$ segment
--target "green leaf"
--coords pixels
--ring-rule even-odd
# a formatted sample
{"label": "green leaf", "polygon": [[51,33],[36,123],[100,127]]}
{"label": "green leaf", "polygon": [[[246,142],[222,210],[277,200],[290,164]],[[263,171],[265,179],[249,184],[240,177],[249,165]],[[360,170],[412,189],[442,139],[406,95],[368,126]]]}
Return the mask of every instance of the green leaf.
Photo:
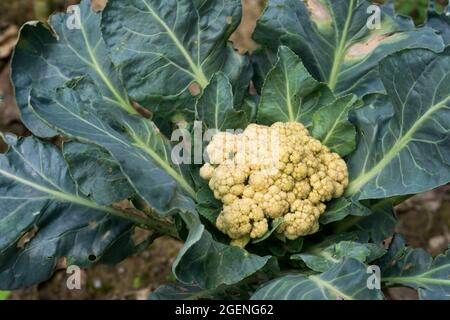
{"label": "green leaf", "polygon": [[55,90],[73,77],[89,75],[98,85],[100,94],[113,103],[130,112],[135,112],[129,103],[126,91],[123,87],[120,73],[113,65],[109,58],[107,48],[102,39],[100,27],[101,14],[93,11],[89,0],[83,0],[79,6],[81,29],[68,29],[68,23],[75,13],[61,13],[51,16],[49,22],[51,30],[41,23],[37,22],[31,22],[24,25],[21,30],[19,40],[12,61],[12,77],[15,88],[16,98],[22,114],[22,119],[28,129],[38,136],[45,137],[51,137],[57,134],[34,115],[29,106],[29,98],[32,88],[35,92]]}
{"label": "green leaf", "polygon": [[310,251],[321,250],[321,248],[325,248],[336,244],[342,241],[349,241],[354,242],[365,243],[369,241],[369,237],[366,233],[358,231],[354,231],[348,232],[343,231],[341,232],[336,232],[323,238],[318,244],[316,238],[314,242],[310,240],[306,242],[304,251]]}
{"label": "green leaf", "polygon": [[[434,6],[430,6],[428,12],[427,25],[437,31],[438,31],[439,35],[443,38],[445,44],[450,46],[450,6],[447,6],[445,10],[441,13],[438,13]],[[434,0],[430,0],[430,4],[434,4]]]}
{"label": "green leaf", "polygon": [[151,293],[148,300],[203,300],[207,299],[212,300],[241,300],[248,299],[248,293],[251,289],[249,285],[241,284],[230,286],[224,286],[214,289],[203,289],[197,286],[189,285],[178,283],[161,286]]}
{"label": "green leaf", "polygon": [[221,212],[221,208],[220,207],[216,208],[205,204],[201,204],[196,206],[196,208],[199,214],[203,217],[207,219],[211,224],[215,225],[216,223],[217,218]]}
{"label": "green leaf", "polygon": [[368,23],[372,13],[368,9],[372,3],[365,0],[310,0],[306,1],[290,0],[270,0],[262,16],[259,20],[253,38],[262,45],[275,51],[279,45],[286,45],[299,55],[307,68],[317,80],[327,83],[333,91],[340,94],[353,93],[362,96],[369,93],[384,92],[383,85],[379,78],[377,67],[380,61],[391,54],[407,48],[428,48],[438,52],[443,50],[443,41],[431,28],[424,28],[416,29],[410,19],[396,16],[391,4],[380,6],[381,12],[381,25],[369,30]]}
{"label": "green leaf", "polygon": [[195,82],[201,89],[207,86],[210,78],[216,71],[223,70],[226,59],[231,57],[226,49],[228,38],[238,25],[241,17],[240,0],[210,0],[204,1],[182,0],[132,0],[128,1],[110,0],[103,12],[102,19],[103,37],[109,48],[114,64],[123,72],[125,83],[131,97],[143,106],[155,111],[163,112],[165,108],[159,108],[160,102],[167,102],[172,106],[192,97],[187,88]]}
{"label": "green leaf", "polygon": [[30,286],[47,280],[52,274],[56,265],[61,259],[66,258],[68,265],[74,264],[83,267],[102,260],[105,255],[120,260],[135,252],[131,238],[134,225],[131,221],[142,225],[145,221],[110,207],[101,206],[80,195],[68,172],[68,168],[59,150],[53,144],[41,142],[34,138],[18,139],[8,135],[6,139],[10,146],[8,153],[0,156],[0,240],[0,289],[13,289]]}
{"label": "green leaf", "polygon": [[358,148],[348,161],[351,179],[346,195],[356,195],[360,199],[378,199],[418,193],[432,189],[450,181],[450,149],[448,132],[450,128],[450,48],[439,55],[426,50],[412,50],[392,55],[381,63],[380,71],[388,96],[375,95],[369,98],[366,107],[355,111],[353,121],[359,129],[359,141]]}
{"label": "green leaf", "polygon": [[79,79],[58,90],[54,96],[49,93],[45,95],[36,94],[32,101],[33,109],[41,118],[67,135],[84,142],[94,144],[103,148],[108,151],[121,168],[123,173],[139,195],[153,208],[161,214],[170,214],[186,206],[193,207],[193,203],[189,196],[195,197],[195,192],[192,187],[189,179],[181,166],[175,165],[171,159],[171,145],[159,132],[155,125],[150,121],[141,117],[130,115],[114,105],[99,97],[97,87],[85,79]]}
{"label": "green leaf", "polygon": [[367,279],[366,266],[360,262],[354,259],[348,258],[341,263],[336,265],[324,273],[313,275],[294,274],[281,277],[269,282],[257,290],[251,299],[254,300],[366,300],[383,299],[383,293],[379,290],[371,290],[367,288]]}
{"label": "green leaf", "polygon": [[77,183],[80,191],[97,203],[103,205],[110,205],[131,197],[134,193],[133,189],[126,178],[122,173],[119,166],[107,151],[93,145],[84,144],[73,141],[73,142],[64,143],[63,154],[73,178]]}
{"label": "green leaf", "polygon": [[232,285],[246,278],[261,269],[267,264],[271,257],[270,256],[262,257],[252,254],[238,247],[223,244],[214,240],[211,235],[199,221],[197,216],[186,217],[190,214],[187,213],[182,215],[186,219],[194,220],[189,225],[190,231],[189,235],[185,243],[173,265],[173,272],[179,281],[189,285],[195,285],[205,289],[209,289],[216,288],[222,285]]}
{"label": "green leaf", "polygon": [[11,293],[8,291],[0,291],[0,300],[7,300]]}
{"label": "green leaf", "polygon": [[327,224],[341,220],[350,215],[363,217],[371,214],[371,210],[357,202],[347,198],[343,197],[336,199],[327,204],[326,210],[320,218],[320,224]]}
{"label": "green leaf", "polygon": [[231,286],[224,285],[214,289],[203,289],[194,285],[185,285],[180,282],[161,286],[151,293],[148,300],[230,300],[247,300],[257,284],[262,281],[268,278],[275,272],[279,271],[276,265],[276,270],[271,269],[272,267],[269,262],[266,267],[253,276]]}
{"label": "green leaf", "polygon": [[357,98],[353,95],[348,95],[337,99],[334,103],[321,108],[314,113],[312,121],[312,129],[311,133],[313,137],[321,141],[325,146],[329,147],[332,151],[337,153],[342,157],[344,157],[352,152],[356,147],[356,130],[352,123],[349,122],[349,112],[357,107]]}
{"label": "green leaf", "polygon": [[352,258],[364,263],[369,263],[379,258],[385,254],[385,250],[374,244],[368,243],[361,243],[350,241],[342,241],[324,248],[320,246],[311,251],[305,251],[304,253],[292,255],[291,259],[304,261],[308,268],[318,272],[325,272],[338,264],[342,263],[345,258]]}
{"label": "green leaf", "polygon": [[234,105],[236,109],[241,110],[243,102],[248,95],[250,84],[252,80],[254,72],[252,64],[250,58],[248,54],[242,55],[237,52],[230,44],[226,49],[227,53],[224,63],[219,72],[224,73],[231,83],[234,99]]}
{"label": "green leaf", "polygon": [[385,240],[391,237],[394,233],[397,223],[397,222],[392,205],[385,205],[372,208],[372,213],[367,216],[351,216],[337,223],[335,230],[336,234],[347,231],[361,231],[368,235],[372,241],[377,244],[381,244]]}
{"label": "green leaf", "polygon": [[273,51],[267,48],[260,47],[252,53],[251,58],[253,64],[254,72],[253,82],[258,93],[261,94],[265,79],[267,75],[276,64],[278,59],[276,52]]}
{"label": "green leaf", "polygon": [[225,131],[228,129],[244,129],[247,125],[246,115],[244,111],[237,111],[234,107],[234,101],[232,87],[227,77],[222,73],[216,73],[213,77],[201,96],[197,101],[196,109],[198,120],[202,121],[206,128],[211,129],[216,129],[220,131]]}
{"label": "green leaf", "polygon": [[403,238],[397,234],[390,246],[388,253],[379,261],[382,277],[382,281],[387,285],[401,285],[410,287],[418,290],[420,299],[425,300],[450,300],[450,249],[433,259],[427,252],[422,249],[414,249],[406,247]]}
{"label": "green leaf", "polygon": [[331,92],[325,85],[318,82],[311,76],[303,65],[298,56],[287,47],[281,46],[278,52],[278,61],[268,74],[262,90],[260,103],[257,117],[258,123],[270,125],[275,122],[302,122],[306,125],[310,124],[313,113],[319,108],[333,102],[334,98]]}

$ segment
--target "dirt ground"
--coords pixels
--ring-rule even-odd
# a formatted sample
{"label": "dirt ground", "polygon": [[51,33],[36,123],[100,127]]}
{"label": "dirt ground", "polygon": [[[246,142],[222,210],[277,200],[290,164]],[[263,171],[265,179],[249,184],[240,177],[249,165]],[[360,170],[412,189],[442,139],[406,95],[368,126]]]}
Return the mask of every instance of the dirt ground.
{"label": "dirt ground", "polygon": [[[181,244],[171,239],[163,238],[157,240],[148,250],[115,266],[99,265],[83,272],[82,290],[69,291],[66,287],[67,274],[63,271],[57,272],[51,280],[38,286],[13,292],[10,299],[147,299],[149,293],[160,285],[173,280],[171,274],[171,266]],[[424,248],[433,254],[444,252],[450,242],[450,186],[445,186],[436,190],[414,197],[397,208],[397,214],[399,219],[398,230],[406,239],[411,246]],[[0,12],[8,12],[0,18],[0,130],[12,132],[19,135],[27,134],[26,129],[21,125],[19,113],[15,104],[12,87],[9,78],[8,60],[16,38],[18,26],[26,20],[31,19],[36,15],[33,11],[32,1],[26,0],[0,2]],[[256,44],[251,40],[250,35],[254,27],[256,18],[261,10],[263,0],[244,0],[244,22],[232,38],[235,45],[242,51],[252,50],[256,48]],[[416,299],[418,295],[414,291],[407,289],[390,289],[388,295],[394,299]],[[56,7],[62,7],[74,1],[57,1]],[[0,152],[6,149],[0,140]],[[4,5],[8,5],[8,11],[4,10]]]}

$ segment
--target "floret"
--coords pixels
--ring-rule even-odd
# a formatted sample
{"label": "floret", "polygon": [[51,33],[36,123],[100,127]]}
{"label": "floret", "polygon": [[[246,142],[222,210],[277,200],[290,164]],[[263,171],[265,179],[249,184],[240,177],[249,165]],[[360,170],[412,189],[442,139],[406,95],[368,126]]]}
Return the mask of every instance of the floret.
{"label": "floret", "polygon": [[332,152],[319,141],[311,137],[307,129],[301,123],[284,123],[278,122],[269,127],[255,124],[249,125],[243,133],[234,135],[229,133],[217,133],[207,147],[207,151],[210,161],[201,168],[200,174],[204,179],[209,180],[209,185],[215,197],[223,202],[224,207],[216,222],[218,229],[227,234],[238,245],[243,246],[251,239],[262,237],[268,230],[268,225],[272,220],[282,217],[284,222],[276,230],[290,240],[317,232],[319,228],[319,219],[326,209],[326,202],[342,196],[348,184],[348,172],[346,162],[337,154]]}
{"label": "floret", "polygon": [[262,209],[251,199],[238,199],[229,205],[225,205],[217,220],[216,225],[218,229],[227,234],[233,239],[240,239],[249,236],[253,239],[261,237],[268,231],[268,223]]}

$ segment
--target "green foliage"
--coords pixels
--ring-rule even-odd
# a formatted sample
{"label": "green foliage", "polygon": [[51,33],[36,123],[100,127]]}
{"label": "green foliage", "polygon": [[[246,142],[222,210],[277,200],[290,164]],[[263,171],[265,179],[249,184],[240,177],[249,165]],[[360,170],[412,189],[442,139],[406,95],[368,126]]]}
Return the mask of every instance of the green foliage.
{"label": "green foliage", "polygon": [[0,300],[4,300],[8,299],[9,295],[10,297],[10,292],[6,291],[0,291]]}
{"label": "green foliage", "polygon": [[423,24],[427,19],[427,10],[429,5],[434,5],[438,12],[442,12],[448,3],[448,0],[395,0],[395,7],[400,14],[407,16],[411,16],[414,20],[417,25]]}
{"label": "green foliage", "polygon": [[388,252],[379,262],[382,272],[382,279],[388,286],[404,285],[418,290],[420,299],[439,300],[448,300],[450,293],[450,281],[449,277],[450,269],[450,249],[443,254],[439,255],[433,259],[430,254],[422,249],[413,249],[406,247],[403,239],[400,235],[396,235],[391,245]]}
{"label": "green foliage", "polygon": [[[68,14],[55,14],[50,20],[51,28],[36,22],[23,26],[12,64],[12,77],[23,120],[34,136],[20,139],[7,134],[8,152],[0,156],[0,289],[8,290],[38,284],[50,278],[58,261],[87,267],[97,262],[116,263],[140,250],[161,235],[168,235],[185,242],[172,266],[175,284],[164,286],[152,294],[151,299],[238,299],[384,299],[382,291],[367,288],[367,265],[379,265],[384,286],[404,285],[417,289],[422,299],[449,298],[449,252],[432,259],[425,251],[408,248],[397,235],[386,254],[381,244],[394,234],[396,220],[393,211],[394,201],[450,182],[450,63],[448,10],[442,14],[430,8],[426,27],[415,27],[410,19],[397,17],[391,5],[382,5],[381,29],[371,30],[366,26],[368,0],[317,0],[313,6],[298,0],[270,0],[257,25],[254,38],[262,47],[252,55],[238,55],[227,42],[239,23],[242,11],[238,0],[110,0],[104,12],[93,12],[89,0],[81,2],[81,29],[67,29]],[[346,159],[350,173],[350,184],[344,196],[329,203],[317,234],[289,241],[276,231],[283,220],[276,220],[263,238],[249,243],[245,249],[229,245],[230,239],[216,229],[213,222],[222,208],[204,181],[199,181],[198,166],[176,163],[171,156],[177,149],[166,134],[173,128],[173,118],[190,131],[196,119],[203,122],[203,127],[221,129],[244,128],[250,123],[271,124],[278,121],[298,121],[307,126],[313,136]],[[142,243],[133,243],[134,228],[147,228],[151,235]],[[142,117],[134,108],[137,104],[151,112],[152,118]],[[63,136],[64,144],[56,146],[48,138]],[[259,95],[250,95],[251,79]]]}
{"label": "green foliage", "polygon": [[367,288],[366,266],[353,258],[346,258],[343,262],[327,270],[326,272],[315,275],[294,274],[281,277],[273,280],[259,288],[252,297],[253,300],[351,300],[374,300],[383,299],[383,293],[379,290],[371,290]]}

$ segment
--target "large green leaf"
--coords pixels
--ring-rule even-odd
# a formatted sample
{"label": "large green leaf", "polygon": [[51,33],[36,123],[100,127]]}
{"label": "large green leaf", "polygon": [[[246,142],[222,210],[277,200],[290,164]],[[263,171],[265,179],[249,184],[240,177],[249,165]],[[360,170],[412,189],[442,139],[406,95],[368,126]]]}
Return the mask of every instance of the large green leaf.
{"label": "large green leaf", "polygon": [[156,126],[150,121],[141,117],[131,115],[100,97],[96,86],[85,79],[70,82],[66,87],[57,90],[55,96],[50,92],[44,95],[34,94],[32,101],[33,109],[41,118],[67,135],[85,142],[97,145],[107,150],[119,165],[131,184],[142,198],[152,207],[162,214],[173,213],[183,201],[187,205],[192,201],[184,195],[195,197],[195,193],[188,178],[184,174],[181,166],[175,165],[171,158],[171,145],[159,132]]}
{"label": "large green leaf", "polygon": [[412,21],[403,17],[396,17],[391,4],[380,6],[381,12],[381,25],[377,28],[369,29],[368,22],[370,15],[368,8],[372,3],[365,0],[309,0],[305,1],[291,0],[270,0],[262,16],[259,20],[254,35],[256,41],[266,47],[275,51],[279,45],[286,45],[299,55],[307,68],[317,80],[328,83],[331,89],[337,93],[352,93],[362,96],[368,93],[385,91],[379,78],[377,68],[380,61],[387,56],[406,48],[427,48],[437,51],[442,51],[443,47],[442,39],[430,28],[415,29]]}
{"label": "large green leaf", "polygon": [[225,61],[219,72],[221,72],[225,74],[232,85],[232,89],[234,98],[234,104],[237,109],[242,109],[243,102],[247,97],[249,93],[250,83],[252,80],[254,73],[253,67],[248,54],[242,55],[237,51],[230,45],[226,49],[226,54]]}
{"label": "large green leaf", "polygon": [[266,270],[262,270],[253,277],[245,279],[237,284],[231,285],[224,285],[214,289],[203,289],[198,286],[192,285],[185,285],[181,283],[174,283],[161,286],[151,293],[149,297],[150,300],[203,300],[207,299],[212,300],[248,300],[249,297],[254,290],[255,286],[262,280],[268,277],[270,273]]}
{"label": "large green leaf", "polygon": [[376,95],[370,98],[365,108],[355,111],[354,122],[359,129],[359,147],[349,160],[351,182],[347,190],[347,195],[356,195],[360,199],[374,199],[413,194],[433,189],[450,181],[450,141],[449,137],[450,123],[450,48],[440,55],[430,51],[416,49],[392,55],[381,63],[380,71],[388,96]]}
{"label": "large green leaf", "polygon": [[369,243],[360,243],[352,241],[343,241],[327,246],[317,246],[312,250],[307,250],[303,253],[292,255],[290,259],[301,260],[311,269],[318,272],[325,272],[338,264],[342,263],[345,258],[352,258],[364,263],[369,263],[379,258],[384,255],[385,250],[377,245]]}
{"label": "large green leaf", "polygon": [[362,217],[367,216],[371,214],[371,210],[358,202],[342,197],[341,198],[335,199],[328,203],[326,210],[322,216],[321,214],[320,221],[321,224],[327,224],[341,220],[350,215]]}
{"label": "large green leaf", "polygon": [[434,0],[430,0],[430,7],[428,11],[428,17],[427,26],[428,26],[436,30],[443,39],[446,45],[450,45],[450,5],[445,8],[444,12],[438,13],[433,5],[435,1]]}
{"label": "large green leaf", "polygon": [[387,239],[391,237],[394,233],[397,222],[392,205],[382,205],[373,207],[370,215],[364,216],[350,216],[343,220],[338,222],[334,230],[337,234],[347,231],[357,231],[362,232],[368,235],[373,243],[380,244]]}
{"label": "large green leaf", "polygon": [[190,226],[190,233],[179,255],[173,265],[173,271],[179,280],[186,284],[199,286],[204,289],[218,288],[221,285],[229,285],[234,284],[246,278],[262,268],[269,262],[270,256],[262,257],[252,254],[238,247],[225,245],[214,240],[209,232],[205,230],[204,226],[198,222],[198,218],[194,218],[195,223]]}
{"label": "large green leaf", "polygon": [[254,71],[253,82],[256,89],[259,94],[261,93],[264,83],[266,77],[269,72],[277,62],[277,56],[276,52],[272,51],[271,49],[260,47],[253,52],[251,56]]}
{"label": "large green leaf", "polygon": [[195,83],[194,87],[205,88],[212,74],[219,70],[223,70],[230,53],[227,49],[227,39],[238,25],[241,17],[240,0],[208,0],[204,1],[190,0],[110,0],[103,12],[102,24],[103,36],[110,50],[113,61],[123,72],[125,83],[131,97],[144,106],[154,111],[164,111],[160,106],[160,102],[169,102],[170,109],[184,101],[184,104],[192,104],[191,110],[195,105],[185,99],[191,97],[189,86]]}
{"label": "large green leaf", "polygon": [[381,269],[382,278],[382,282],[388,285],[401,285],[411,287],[418,290],[420,299],[429,300],[450,300],[450,249],[433,259],[430,254],[422,249],[414,249],[406,247],[404,240],[401,236],[397,234],[390,246],[388,253],[378,263]]}
{"label": "large green leaf", "polygon": [[247,117],[244,111],[237,111],[234,107],[234,101],[232,87],[228,79],[224,74],[219,72],[215,74],[205,89],[202,95],[197,102],[196,109],[198,120],[202,121],[206,128],[211,129],[216,129],[220,131],[225,131],[228,129],[244,129],[247,125]]}
{"label": "large green leaf", "polygon": [[53,15],[49,22],[52,30],[48,29],[44,24],[37,22],[26,23],[21,30],[19,39],[12,62],[12,78],[15,86],[16,98],[22,114],[22,119],[26,126],[36,135],[43,137],[48,137],[56,135],[55,131],[50,129],[35,116],[29,107],[29,97],[32,89],[35,92],[53,90],[61,86],[72,77],[89,75],[98,85],[100,93],[107,99],[130,112],[135,112],[128,100],[126,92],[123,87],[119,71],[111,64],[106,46],[102,40],[100,26],[101,15],[91,10],[90,0],[83,0],[79,6],[79,19],[81,29],[76,28],[72,29],[68,28],[68,21],[74,18],[74,13],[61,13]]}
{"label": "large green leaf", "polygon": [[[66,165],[60,151],[53,144],[40,142],[34,138],[18,139],[11,136],[6,136],[11,148],[8,153],[0,156],[0,235],[0,289],[13,289],[43,282],[49,278],[58,262],[65,258],[68,264],[87,266],[96,261],[101,261],[104,255],[114,256],[119,260],[134,252],[131,237],[134,226],[129,220],[139,224],[146,222],[142,219],[129,215],[113,208],[101,206],[80,195],[74,183],[71,179]],[[127,219],[119,219],[112,216],[118,216]]]}
{"label": "large green leaf", "polygon": [[287,47],[281,46],[278,52],[278,60],[276,64],[269,72],[263,86],[259,108],[257,117],[258,123],[270,125],[275,122],[293,122],[298,121],[308,125],[311,123],[312,115],[318,108],[329,104],[334,101],[333,95],[326,85],[318,82],[311,76],[303,65],[298,56]]}
{"label": "large green leaf", "polygon": [[349,95],[339,98],[333,103],[323,107],[316,111],[313,116],[313,121],[311,134],[334,152],[338,153],[342,158],[354,151],[356,144],[356,130],[352,123],[349,122],[349,112],[357,107],[357,98],[353,95]]}
{"label": "large green leaf", "polygon": [[256,291],[251,300],[366,300],[383,299],[383,293],[379,290],[371,290],[367,288],[367,281],[368,275],[366,271],[366,266],[357,260],[349,258],[338,264],[324,273],[316,275],[293,274],[278,278],[264,285]]}
{"label": "large green leaf", "polygon": [[73,142],[64,143],[63,152],[64,157],[69,167],[69,170],[73,178],[77,183],[80,191],[97,203],[103,205],[110,205],[121,201],[130,197],[134,194],[134,190],[131,186],[118,165],[107,151],[96,146],[72,141]]}

